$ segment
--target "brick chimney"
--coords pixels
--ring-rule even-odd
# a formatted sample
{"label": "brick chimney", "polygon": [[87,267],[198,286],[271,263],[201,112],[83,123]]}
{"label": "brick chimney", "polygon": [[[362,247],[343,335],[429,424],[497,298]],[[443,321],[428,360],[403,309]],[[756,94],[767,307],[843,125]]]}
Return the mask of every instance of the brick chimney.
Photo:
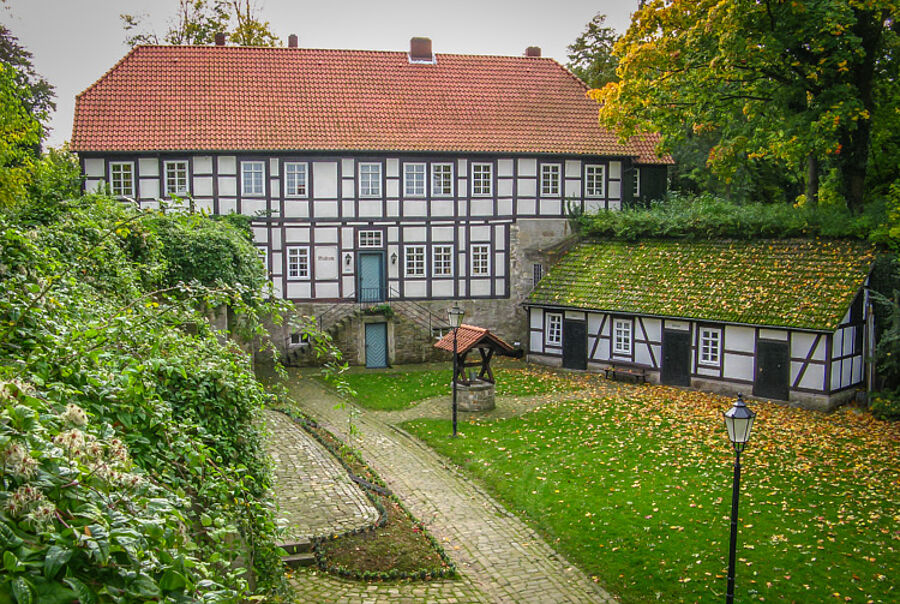
{"label": "brick chimney", "polygon": [[225,46],[226,41],[226,37],[225,33],[220,32],[215,34],[215,45],[218,46]]}
{"label": "brick chimney", "polygon": [[291,48],[297,48],[298,46],[298,36],[295,34],[290,34],[288,38],[288,47]]}
{"label": "brick chimney", "polygon": [[528,46],[525,51],[525,57],[541,57],[541,48],[536,46]]}
{"label": "brick chimney", "polygon": [[430,38],[424,37],[413,37],[410,41],[409,61],[412,63],[434,63],[435,59],[432,50],[432,42]]}

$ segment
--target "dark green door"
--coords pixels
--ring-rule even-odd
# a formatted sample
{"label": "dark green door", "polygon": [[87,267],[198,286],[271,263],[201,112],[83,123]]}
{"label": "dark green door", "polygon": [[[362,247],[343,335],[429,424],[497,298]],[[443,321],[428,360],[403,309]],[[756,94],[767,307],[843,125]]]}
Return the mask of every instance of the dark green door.
{"label": "dark green door", "polygon": [[680,331],[664,330],[662,344],[662,354],[661,383],[669,385],[690,386],[691,352],[691,333],[686,331]]}
{"label": "dark green door", "polygon": [[789,400],[789,371],[790,363],[788,342],[757,340],[756,374],[753,389],[754,396],[780,400]]}
{"label": "dark green door", "polygon": [[359,255],[359,263],[357,300],[360,302],[382,302],[385,298],[385,286],[383,252],[361,252]]}
{"label": "dark green door", "polygon": [[587,341],[586,322],[579,320],[570,320],[566,319],[563,323],[563,353],[562,366],[566,368],[584,370],[587,368]]}
{"label": "dark green door", "polygon": [[387,367],[387,323],[369,323],[365,325],[365,341],[366,363],[366,368],[380,368]]}

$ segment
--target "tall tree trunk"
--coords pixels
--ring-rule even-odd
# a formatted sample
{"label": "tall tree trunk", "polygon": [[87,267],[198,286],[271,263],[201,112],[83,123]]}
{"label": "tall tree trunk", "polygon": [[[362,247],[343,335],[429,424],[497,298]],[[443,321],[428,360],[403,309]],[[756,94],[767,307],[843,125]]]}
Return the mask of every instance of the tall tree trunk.
{"label": "tall tree trunk", "polygon": [[809,154],[807,161],[806,200],[808,204],[815,204],[818,202],[819,180],[819,163],[817,157],[813,154]]}
{"label": "tall tree trunk", "polygon": [[887,11],[880,12],[856,10],[857,20],[851,31],[862,39],[863,54],[853,67],[854,82],[864,109],[868,112],[868,118],[855,121],[855,129],[848,129],[841,138],[840,165],[842,190],[849,209],[854,213],[861,213],[863,209],[871,130],[871,117],[874,113],[874,75],[876,62],[880,53],[883,40],[883,28],[889,15]]}

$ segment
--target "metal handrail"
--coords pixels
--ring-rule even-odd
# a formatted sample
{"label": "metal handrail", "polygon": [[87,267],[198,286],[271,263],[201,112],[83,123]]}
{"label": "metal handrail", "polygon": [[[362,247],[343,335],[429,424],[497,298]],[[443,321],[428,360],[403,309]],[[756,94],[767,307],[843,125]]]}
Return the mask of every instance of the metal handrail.
{"label": "metal handrail", "polygon": [[387,298],[386,292],[386,288],[382,286],[383,287],[360,288],[357,294],[356,299],[359,304],[384,302]]}
{"label": "metal handrail", "polygon": [[328,308],[325,312],[318,315],[316,317],[319,329],[323,331],[326,327],[326,319],[345,311],[348,307],[348,303],[352,313],[353,305],[355,302],[355,294],[342,299],[342,301],[334,304]]}
{"label": "metal handrail", "polygon": [[398,290],[392,287],[380,287],[376,288],[362,288],[357,292],[353,292],[332,305],[323,313],[317,316],[318,325],[320,329],[326,329],[329,320],[339,315],[341,319],[357,309],[376,303],[388,303],[401,306],[407,315],[420,325],[428,328],[430,333],[434,333],[434,329],[450,329],[449,322],[426,307],[412,300],[401,298]]}
{"label": "metal handrail", "polygon": [[[419,319],[422,320],[421,314],[424,314],[428,324],[429,333],[433,333],[435,328],[446,329],[450,327],[449,322],[445,321],[439,316],[432,313],[429,309],[418,303],[412,300],[400,298],[400,294],[398,290],[390,288],[391,301],[410,307],[420,314]],[[414,316],[415,312],[411,313],[407,311],[407,314]]]}

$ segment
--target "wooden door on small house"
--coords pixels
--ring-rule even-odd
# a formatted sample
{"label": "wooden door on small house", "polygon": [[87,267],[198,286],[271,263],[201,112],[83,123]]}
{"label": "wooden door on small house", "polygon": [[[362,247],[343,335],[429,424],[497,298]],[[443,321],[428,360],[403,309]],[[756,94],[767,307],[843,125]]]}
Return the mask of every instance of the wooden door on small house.
{"label": "wooden door on small house", "polygon": [[668,385],[685,386],[690,386],[691,354],[691,335],[689,331],[663,330],[661,382]]}
{"label": "wooden door on small house", "polygon": [[764,398],[783,400],[789,400],[790,359],[789,354],[789,344],[785,341],[758,340],[756,350],[756,369],[753,390],[753,395]]}
{"label": "wooden door on small house", "polygon": [[563,323],[563,332],[562,336],[563,354],[562,366],[565,368],[583,370],[587,369],[587,333],[586,322],[582,320],[575,320],[565,319]]}

